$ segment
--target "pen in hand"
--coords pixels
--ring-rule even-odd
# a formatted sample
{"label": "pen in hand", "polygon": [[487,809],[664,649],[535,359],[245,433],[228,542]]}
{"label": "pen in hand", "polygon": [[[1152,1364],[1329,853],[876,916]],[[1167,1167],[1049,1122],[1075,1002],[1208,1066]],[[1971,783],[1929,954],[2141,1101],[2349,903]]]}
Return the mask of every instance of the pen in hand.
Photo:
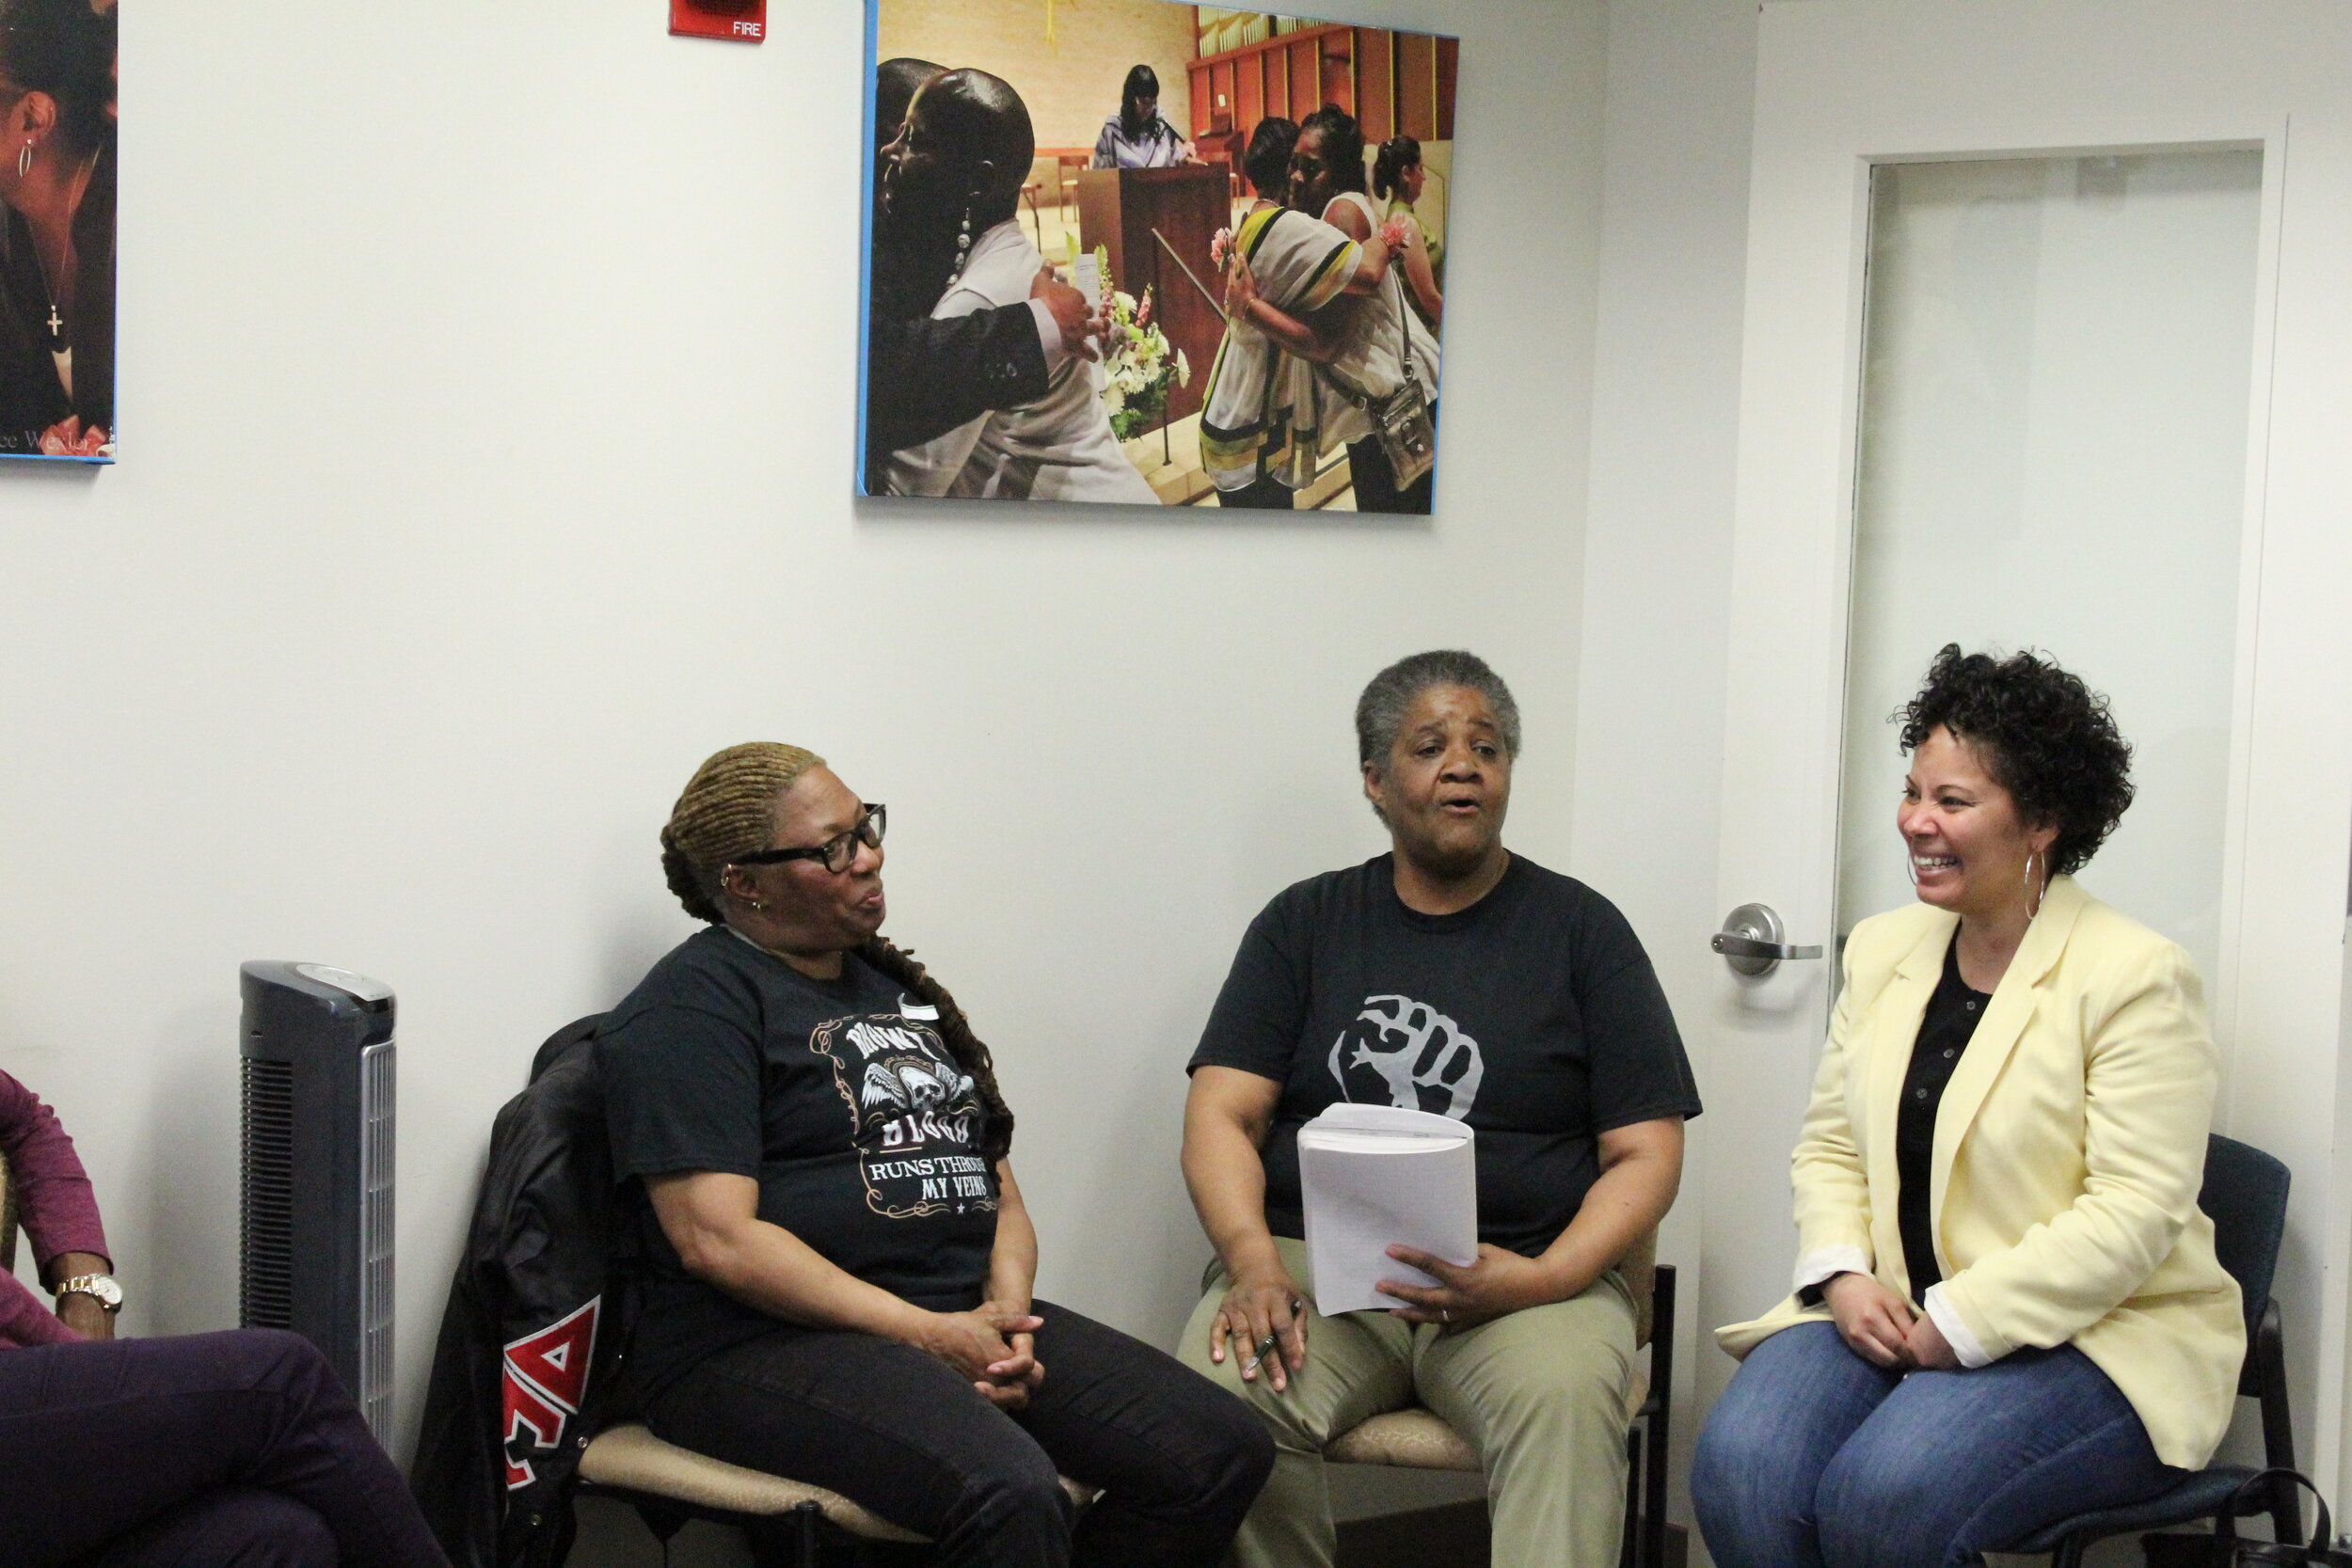
{"label": "pen in hand", "polygon": [[1247,1377],[1252,1375],[1276,1347],[1279,1341],[1276,1335],[1270,1333],[1253,1345],[1253,1353],[1243,1368],[1243,1375]]}

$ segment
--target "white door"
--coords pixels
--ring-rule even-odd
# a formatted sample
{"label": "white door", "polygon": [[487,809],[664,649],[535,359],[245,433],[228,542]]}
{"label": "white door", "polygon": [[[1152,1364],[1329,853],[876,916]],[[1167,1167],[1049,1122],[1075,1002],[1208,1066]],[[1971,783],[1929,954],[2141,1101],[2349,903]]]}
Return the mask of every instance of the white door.
{"label": "white door", "polygon": [[[2277,1291],[2287,1318],[2302,1458],[2344,1496],[2346,1167],[2334,1151],[2352,1124],[2352,1075],[2339,1069],[2347,854],[2352,847],[2352,8],[2328,0],[2097,4],[2082,0],[1793,0],[1763,8],[1755,121],[1718,909],[1757,901],[1778,911],[1791,943],[1821,944],[1832,956],[1748,979],[1724,969],[1699,1035],[1712,1122],[1701,1144],[1701,1328],[1755,1315],[1786,1292],[1794,1248],[1786,1167],[1827,1019],[1836,931],[1872,910],[1838,907],[1842,860],[1850,904],[1902,897],[1867,861],[1871,824],[1891,840],[1887,800],[1852,800],[1841,832],[1841,761],[1854,728],[1856,795],[1876,791],[1894,737],[1857,733],[1883,694],[1865,689],[1931,631],[1938,604],[1917,578],[1932,555],[1880,541],[1856,572],[1857,492],[1891,515],[1920,508],[1916,467],[1887,476],[1888,432],[1867,466],[1861,417],[1872,212],[1936,244],[1935,199],[2010,178],[2028,203],[2053,181],[2201,183],[2209,168],[2239,193],[2190,223],[2227,250],[2237,214],[2253,225],[2249,256],[2206,257],[2218,279],[2251,273],[2236,332],[2244,361],[2213,353],[2185,395],[2221,403],[2238,511],[2176,546],[2206,553],[2169,581],[2231,574],[2197,609],[2196,693],[2167,691],[2128,602],[2148,591],[2132,538],[2116,530],[2112,570],[2083,542],[2116,527],[2095,514],[2146,477],[2114,448],[2073,456],[2064,408],[2027,407],[2026,427],[1981,438],[2031,445],[2045,516],[2067,485],[2084,515],[2046,553],[2054,583],[1987,576],[1953,596],[1953,640],[2037,643],[2113,687],[2128,735],[2135,706],[2153,731],[2202,730],[2203,749],[2178,764],[2144,752],[2134,872],[2119,853],[2115,901],[2153,924],[2174,924],[2203,963],[2226,1077],[2217,1128],[2272,1151],[2295,1171],[2295,1202]],[[2019,288],[1998,255],[1967,271],[1909,254],[1910,270]],[[1733,1368],[1702,1338],[1698,1389],[1711,1399]],[[1915,166],[1956,160],[2007,163],[1941,182]],[[2032,530],[1985,546],[2044,559]],[[1906,212],[1889,182],[1908,182],[1926,206]],[[1910,331],[1933,322],[1912,298]],[[2180,865],[2157,864],[2176,833]],[[2193,721],[2165,705],[2202,704]]]}

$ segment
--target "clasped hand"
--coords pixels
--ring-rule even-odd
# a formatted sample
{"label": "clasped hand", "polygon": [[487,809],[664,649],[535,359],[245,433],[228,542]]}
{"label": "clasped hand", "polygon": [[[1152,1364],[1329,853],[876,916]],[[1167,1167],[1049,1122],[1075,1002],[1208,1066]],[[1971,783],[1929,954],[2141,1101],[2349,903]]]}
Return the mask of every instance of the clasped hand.
{"label": "clasped hand", "polygon": [[1061,279],[1050,263],[1041,268],[1032,284],[1030,295],[1043,304],[1055,321],[1067,353],[1089,361],[1099,358],[1100,353],[1096,341],[1107,327],[1098,301],[1089,301],[1080,291]]}
{"label": "clasped hand", "polygon": [[1229,322],[1246,322],[1248,304],[1257,297],[1254,277],[1246,258],[1236,243],[1227,273],[1223,311]]}
{"label": "clasped hand", "polygon": [[1852,1271],[1835,1275],[1822,1290],[1841,1338],[1857,1355],[1884,1370],[1953,1370],[1961,1366],[1958,1357],[1931,1316],[1914,1311],[1909,1302],[1870,1275]]}
{"label": "clasped hand", "polygon": [[1390,1245],[1386,1255],[1438,1279],[1438,1286],[1422,1286],[1384,1279],[1375,1286],[1379,1292],[1408,1304],[1391,1310],[1391,1315],[1415,1323],[1437,1323],[1449,1334],[1523,1308],[1561,1299],[1542,1266],[1532,1259],[1489,1243],[1482,1243],[1472,1263],[1463,1266],[1406,1245]]}
{"label": "clasped hand", "polygon": [[926,1314],[914,1340],[916,1346],[971,1380],[976,1389],[1000,1408],[1009,1411],[1025,1408],[1033,1390],[1041,1384],[1045,1371],[1035,1356],[1034,1333],[1044,1321],[1024,1307],[992,1300],[970,1311]]}

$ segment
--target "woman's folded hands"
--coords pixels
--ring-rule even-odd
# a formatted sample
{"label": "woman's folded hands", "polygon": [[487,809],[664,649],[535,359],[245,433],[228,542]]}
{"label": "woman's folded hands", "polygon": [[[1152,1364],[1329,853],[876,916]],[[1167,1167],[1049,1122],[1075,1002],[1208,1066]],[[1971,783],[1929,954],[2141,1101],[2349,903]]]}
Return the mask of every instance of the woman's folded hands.
{"label": "woman's folded hands", "polygon": [[1848,1271],[1832,1277],[1822,1291],[1840,1336],[1851,1349],[1874,1365],[1889,1370],[1917,1369],[1948,1370],[1959,1367],[1958,1357],[1931,1316],[1915,1312],[1907,1301],[1869,1275]]}
{"label": "woman's folded hands", "polygon": [[1034,1355],[1034,1333],[1044,1322],[1023,1306],[991,1300],[969,1311],[921,1314],[909,1341],[971,1380],[977,1390],[1004,1410],[1016,1410],[1025,1406],[1030,1391],[1041,1382],[1045,1371]]}

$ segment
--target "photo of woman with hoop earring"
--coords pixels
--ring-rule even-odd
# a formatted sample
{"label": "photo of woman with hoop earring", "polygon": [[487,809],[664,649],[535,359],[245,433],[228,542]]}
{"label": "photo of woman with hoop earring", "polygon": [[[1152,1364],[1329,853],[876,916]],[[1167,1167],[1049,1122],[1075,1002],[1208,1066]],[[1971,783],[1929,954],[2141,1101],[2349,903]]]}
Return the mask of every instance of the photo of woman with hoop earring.
{"label": "photo of woman with hoop earring", "polygon": [[108,0],[0,0],[0,456],[111,461],[115,451],[115,277],[118,106],[116,93],[117,8]]}

